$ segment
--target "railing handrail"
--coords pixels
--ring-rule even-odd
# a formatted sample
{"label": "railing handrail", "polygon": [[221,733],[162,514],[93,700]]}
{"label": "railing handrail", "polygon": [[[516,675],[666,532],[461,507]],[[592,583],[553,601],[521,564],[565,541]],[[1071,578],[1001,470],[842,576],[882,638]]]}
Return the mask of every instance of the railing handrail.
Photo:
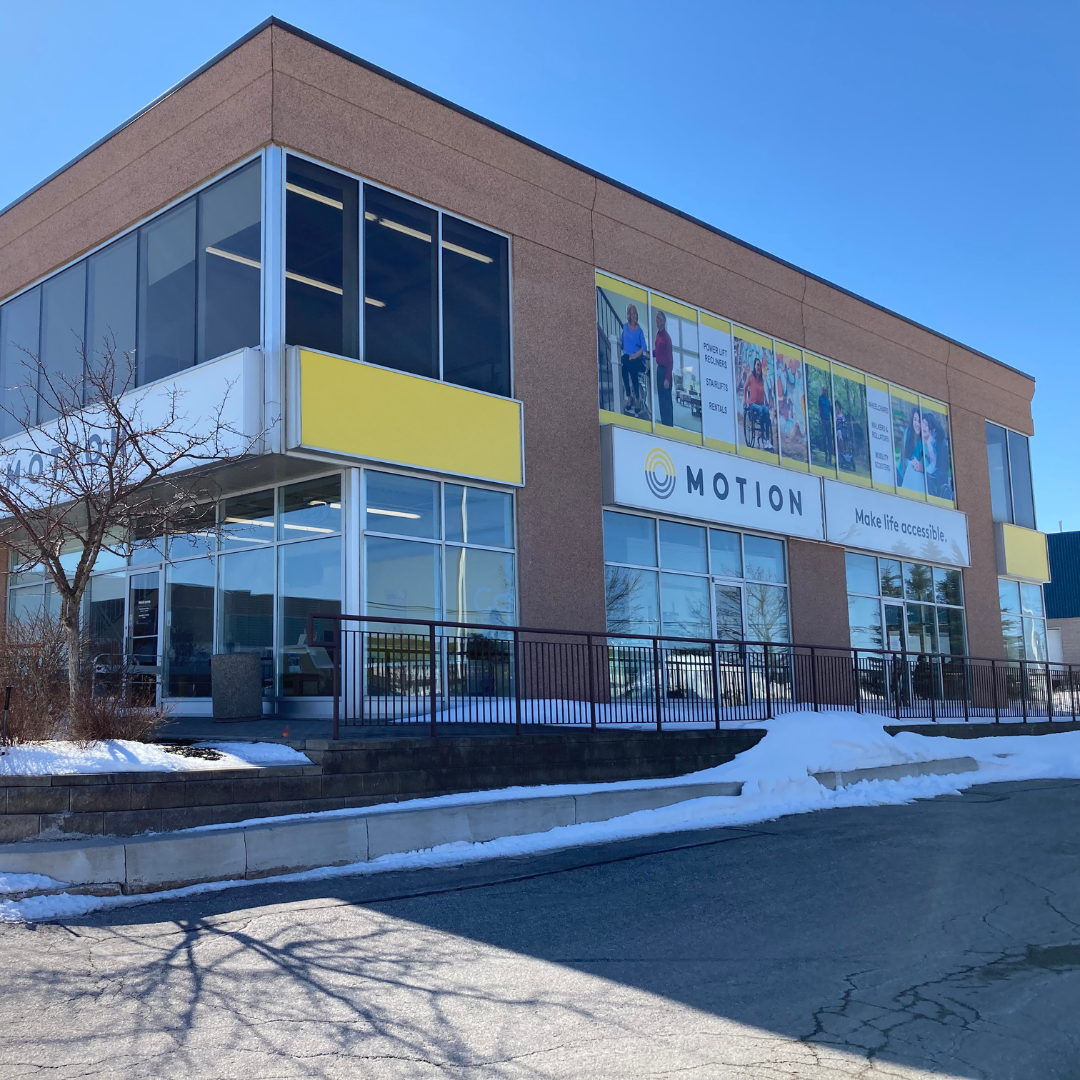
{"label": "railing handrail", "polygon": [[[401,625],[472,630],[488,634],[497,633],[574,637],[590,639],[640,640],[646,642],[680,642],[699,645],[718,645],[782,650],[787,649],[824,650],[863,657],[901,657],[908,661],[919,658],[938,659],[952,662],[967,661],[1006,664],[1069,667],[1066,662],[983,657],[964,654],[916,652],[910,649],[892,649],[760,640],[745,638],[690,637],[667,634],[638,634],[604,630],[573,630],[515,625],[485,624],[388,616],[314,613],[308,615],[309,634],[308,645],[312,644],[314,622],[372,622],[390,625]],[[332,642],[318,643],[328,649],[336,648]]]}

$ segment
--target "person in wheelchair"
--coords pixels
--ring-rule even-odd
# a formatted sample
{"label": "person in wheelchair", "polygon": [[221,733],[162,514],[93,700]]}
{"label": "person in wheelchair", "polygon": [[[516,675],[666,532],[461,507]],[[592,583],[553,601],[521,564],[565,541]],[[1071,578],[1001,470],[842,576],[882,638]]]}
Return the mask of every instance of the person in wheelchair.
{"label": "person in wheelchair", "polygon": [[771,419],[766,400],[766,392],[761,358],[757,358],[744,386],[744,434],[746,446],[772,449]]}
{"label": "person in wheelchair", "polygon": [[835,406],[836,417],[835,422],[837,457],[839,468],[844,471],[855,472],[855,450],[853,432],[851,422],[844,413],[841,405],[838,401]]}

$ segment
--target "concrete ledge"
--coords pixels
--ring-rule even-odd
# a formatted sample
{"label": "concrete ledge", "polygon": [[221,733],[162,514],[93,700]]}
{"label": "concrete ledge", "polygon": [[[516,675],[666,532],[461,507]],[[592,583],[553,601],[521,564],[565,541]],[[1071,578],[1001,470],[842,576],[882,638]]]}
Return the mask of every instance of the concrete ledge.
{"label": "concrete ledge", "polygon": [[207,881],[250,878],[367,861],[388,854],[420,850],[458,841],[483,842],[500,837],[548,831],[559,826],[607,820],[644,809],[652,809],[702,797],[739,796],[742,783],[705,783],[594,791],[575,795],[529,795],[513,798],[486,798],[474,802],[398,809],[374,808],[299,820],[268,820],[240,826],[146,835],[127,839],[108,837],[77,840],[39,841],[0,845],[0,872],[41,874],[77,887],[116,884],[127,894],[154,891]]}
{"label": "concrete ledge", "polygon": [[891,780],[924,775],[950,775],[968,772],[978,771],[978,762],[970,756],[924,762],[916,762],[841,772],[825,772],[812,774],[819,783],[832,790],[852,785],[864,780]]}

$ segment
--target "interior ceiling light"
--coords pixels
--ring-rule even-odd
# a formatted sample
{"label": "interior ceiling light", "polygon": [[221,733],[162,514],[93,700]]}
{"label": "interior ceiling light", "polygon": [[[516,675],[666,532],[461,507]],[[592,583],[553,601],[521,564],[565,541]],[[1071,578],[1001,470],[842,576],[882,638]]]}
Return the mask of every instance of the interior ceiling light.
{"label": "interior ceiling light", "polygon": [[328,528],[289,523],[285,523],[283,528],[288,529],[326,534],[335,532],[335,530]]}
{"label": "interior ceiling light", "polygon": [[286,271],[286,279],[295,281],[333,293],[337,295],[343,295],[343,288],[339,287],[304,276],[291,271]]}
{"label": "interior ceiling light", "polygon": [[332,207],[339,210],[343,210],[343,202],[302,187],[292,183],[286,182],[286,191],[303,196],[318,202]]}
{"label": "interior ceiling light", "polygon": [[254,260],[235,253],[226,251],[209,245],[205,250],[207,253],[251,267],[261,270],[261,264],[258,260]]}
{"label": "interior ceiling light", "polygon": [[236,517],[225,517],[225,523],[233,523],[273,528],[273,521],[263,520],[248,519]]}
{"label": "interior ceiling light", "polygon": [[370,297],[365,296],[365,303],[378,308],[385,308],[387,303]]}
{"label": "interior ceiling light", "polygon": [[443,240],[442,243],[443,248],[478,261],[485,264],[489,264],[493,262],[493,258],[480,253]]}
{"label": "interior ceiling light", "polygon": [[372,514],[408,519],[411,520],[419,520],[421,515],[416,513],[369,507],[367,513]]}
{"label": "interior ceiling light", "polygon": [[431,235],[386,218],[379,218],[379,224],[391,229],[429,243],[431,242]]}

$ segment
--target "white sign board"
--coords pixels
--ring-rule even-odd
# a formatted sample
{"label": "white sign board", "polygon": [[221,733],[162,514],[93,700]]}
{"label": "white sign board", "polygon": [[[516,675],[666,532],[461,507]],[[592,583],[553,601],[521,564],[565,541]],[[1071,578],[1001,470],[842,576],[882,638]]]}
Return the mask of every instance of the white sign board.
{"label": "white sign board", "polygon": [[897,496],[827,480],[824,484],[827,540],[832,543],[866,550],[961,567],[970,566],[966,514]]}
{"label": "white sign board", "polygon": [[731,335],[702,322],[700,329],[701,397],[703,436],[734,446],[736,445],[736,430],[733,400],[733,377]]}
{"label": "white sign board", "polygon": [[615,426],[605,426],[603,432],[605,503],[642,509],[814,540],[824,539],[821,480],[810,475]]}
{"label": "white sign board", "polygon": [[895,486],[891,424],[891,414],[890,397],[888,392],[868,385],[866,390],[869,422],[869,437],[872,481],[891,487]]}

